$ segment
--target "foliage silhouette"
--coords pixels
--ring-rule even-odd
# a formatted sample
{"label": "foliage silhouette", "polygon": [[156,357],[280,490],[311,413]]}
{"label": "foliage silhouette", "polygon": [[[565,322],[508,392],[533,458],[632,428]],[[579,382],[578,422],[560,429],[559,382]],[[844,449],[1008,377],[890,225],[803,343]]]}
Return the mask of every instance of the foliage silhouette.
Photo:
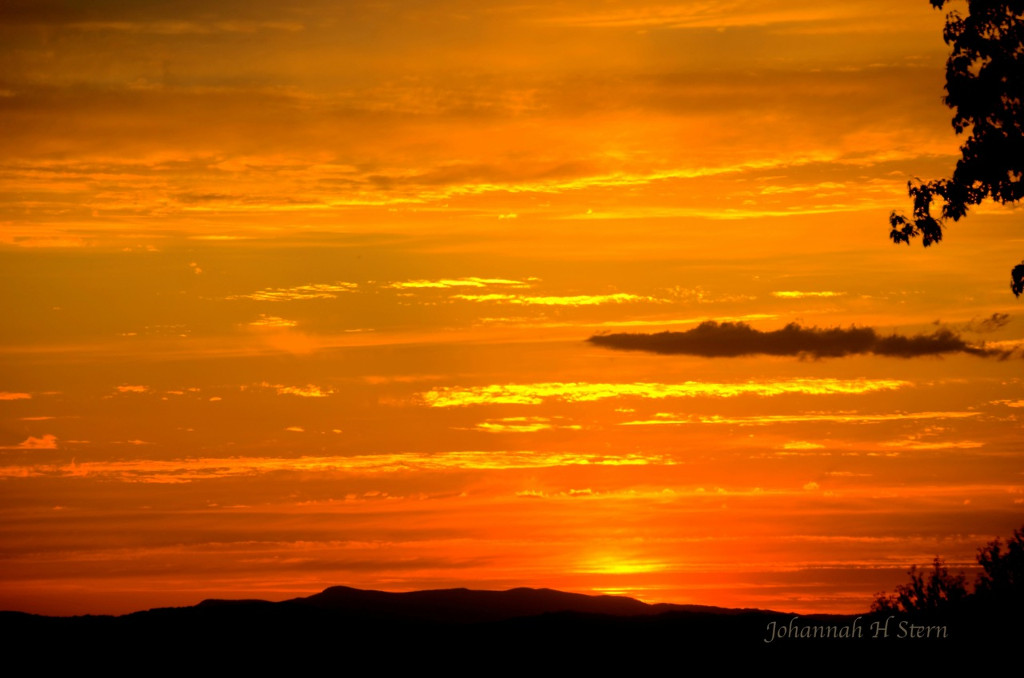
{"label": "foliage silhouette", "polygon": [[969,594],[965,576],[962,572],[952,576],[941,559],[937,556],[933,562],[933,569],[927,578],[924,570],[919,570],[915,564],[908,572],[911,579],[910,583],[898,586],[894,594],[887,596],[879,594],[872,606],[872,612],[934,612],[962,604]]}
{"label": "foliage silhouette", "polygon": [[1004,544],[998,539],[980,549],[977,558],[982,568],[975,587],[975,596],[989,604],[999,606],[1012,604],[1019,607],[1024,601],[1024,526],[1021,530],[1014,530],[1014,536]]}
{"label": "foliage silhouette", "polygon": [[[894,210],[890,215],[891,239],[896,243],[909,243],[911,238],[921,236],[924,247],[941,241],[946,218],[957,221],[966,215],[969,208],[989,198],[1004,204],[1017,202],[1024,198],[1024,23],[1024,0],[968,0],[968,15],[962,18],[955,10],[947,15],[943,38],[953,49],[947,61],[944,103],[954,110],[953,127],[957,134],[970,130],[951,178],[919,183],[908,182],[908,193],[913,201],[913,213],[909,218]],[[1023,262],[1011,270],[1011,290],[1018,298],[1024,290],[1024,266]],[[943,203],[940,217],[932,216],[931,205],[936,198]],[[929,0],[934,8],[940,9],[950,0]]]}
{"label": "foliage silhouette", "polygon": [[945,612],[968,606],[976,608],[1020,608],[1024,601],[1024,526],[1005,544],[998,538],[978,550],[977,560],[982,569],[976,580],[973,593],[969,591],[965,575],[961,572],[952,576],[940,557],[934,559],[930,575],[913,565],[908,572],[911,582],[897,587],[893,594],[879,593],[872,605],[872,611],[882,613]]}

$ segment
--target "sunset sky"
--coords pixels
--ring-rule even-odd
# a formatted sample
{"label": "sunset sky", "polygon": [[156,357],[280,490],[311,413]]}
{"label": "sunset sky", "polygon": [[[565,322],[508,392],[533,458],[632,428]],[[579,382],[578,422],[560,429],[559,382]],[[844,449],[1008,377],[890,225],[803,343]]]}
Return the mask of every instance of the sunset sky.
{"label": "sunset sky", "polygon": [[[909,210],[907,180],[949,176],[961,145],[944,104],[944,15],[925,0],[490,1],[446,0],[264,2],[1,0],[0,5],[0,467],[0,608],[52,614],[115,613],[222,597],[285,599],[337,585],[382,589],[543,587],[634,596],[647,601],[841,612],[866,611],[875,593],[904,582],[907,567],[942,555],[953,568],[969,567],[979,546],[1024,524],[1024,314],[1009,289],[1011,267],[1024,259],[1024,210],[985,203],[949,229],[937,247],[895,246],[888,239],[890,209]],[[616,336],[669,332],[670,352],[648,350],[656,338]]]}

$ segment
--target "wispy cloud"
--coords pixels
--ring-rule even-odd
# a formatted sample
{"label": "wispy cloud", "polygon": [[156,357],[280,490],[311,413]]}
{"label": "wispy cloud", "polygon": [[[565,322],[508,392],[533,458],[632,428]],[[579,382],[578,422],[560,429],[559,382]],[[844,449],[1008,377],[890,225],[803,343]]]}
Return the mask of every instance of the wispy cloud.
{"label": "wispy cloud", "polygon": [[669,303],[665,300],[653,297],[622,293],[595,295],[551,296],[530,296],[507,294],[493,294],[471,295],[466,294],[452,295],[453,299],[477,302],[492,302],[519,305],[558,306],[586,306],[643,302],[652,303]]}
{"label": "wispy cloud", "polygon": [[826,448],[823,444],[804,441],[788,441],[782,447],[786,450],[813,450]]}
{"label": "wispy cloud", "polygon": [[194,35],[239,34],[251,34],[267,31],[299,32],[303,30],[302,23],[281,21],[250,21],[246,20],[218,21],[189,21],[155,20],[153,21],[84,21],[67,24],[68,28],[92,32],[111,32],[137,34],[150,34],[171,36]]}
{"label": "wispy cloud", "polygon": [[30,436],[25,440],[18,444],[13,446],[2,446],[0,449],[11,450],[58,450],[57,437],[51,434],[45,434],[39,437]]}
{"label": "wispy cloud", "polygon": [[263,388],[271,388],[275,390],[278,395],[291,395],[310,398],[320,398],[327,397],[334,392],[329,389],[325,389],[313,384],[308,384],[305,386],[287,386],[279,384],[271,384],[263,381],[259,386]]}
{"label": "wispy cloud", "polygon": [[0,392],[0,401],[6,401],[28,399],[32,398],[31,394],[27,393],[13,392]]}
{"label": "wispy cloud", "polygon": [[971,411],[929,411],[923,412],[871,414],[861,414],[853,412],[796,414],[792,415],[769,415],[734,417],[714,415],[661,415],[653,419],[622,422],[621,425],[636,426],[702,424],[726,424],[743,426],[815,422],[844,423],[874,423],[890,421],[948,419],[960,419],[978,416],[981,412]]}
{"label": "wispy cloud", "polygon": [[[564,14],[558,17],[541,19],[542,22],[586,28],[663,29],[721,29],[741,27],[765,27],[825,24],[831,26],[849,24],[859,27],[858,19],[862,20],[873,7],[862,3],[846,3],[841,6],[830,6],[812,2],[773,3],[760,0],[746,0],[742,2],[663,3],[659,2],[631,3],[621,7],[613,6],[605,10],[589,8],[589,11]],[[887,9],[885,14],[893,14],[895,9]]]}
{"label": "wispy cloud", "polygon": [[494,278],[466,277],[465,278],[428,280],[412,280],[389,283],[383,287],[397,289],[414,289],[433,288],[444,289],[468,287],[475,288],[482,288],[490,286],[519,287],[528,287],[531,282]]}
{"label": "wispy cloud", "polygon": [[845,292],[825,291],[772,291],[771,295],[780,298],[835,297],[845,295]]}
{"label": "wispy cloud", "polygon": [[286,319],[281,317],[264,314],[260,314],[258,319],[249,323],[250,326],[261,327],[269,327],[280,328],[293,327],[299,324],[295,321]]}
{"label": "wispy cloud", "polygon": [[655,383],[562,383],[504,384],[470,387],[445,387],[433,389],[416,395],[419,401],[430,407],[449,407],[494,404],[515,404],[538,405],[547,400],[559,400],[569,402],[587,402],[613,398],[634,397],[649,399],[708,397],[728,398],[744,395],[771,396],[795,393],[820,395],[833,394],[857,394],[895,390],[911,386],[910,382],[900,380],[836,379],[791,379],[778,381],[719,383],[689,381],[675,384]]}
{"label": "wispy cloud", "polygon": [[248,294],[232,295],[226,298],[232,300],[245,299],[259,301],[269,301],[274,302],[317,299],[332,299],[337,298],[339,294],[354,291],[359,286],[355,283],[341,282],[302,285],[286,288],[269,288]]}
{"label": "wispy cloud", "polygon": [[981,333],[987,333],[996,331],[1007,325],[1010,321],[1011,316],[1007,313],[995,312],[991,316],[979,320],[975,318],[959,327],[963,331]]}
{"label": "wispy cloud", "polygon": [[651,334],[618,334],[596,335],[588,338],[591,343],[614,349],[643,351],[664,354],[683,354],[710,357],[730,357],[759,354],[797,356],[807,356],[818,358],[865,354],[907,358],[954,353],[963,353],[982,357],[1009,358],[1013,351],[967,343],[957,334],[945,328],[927,335],[881,335],[872,328],[806,328],[794,323],[775,331],[760,331],[743,322],[732,323],[708,321],[688,331]]}
{"label": "wispy cloud", "polygon": [[564,424],[555,419],[544,417],[506,417],[498,419],[485,421],[476,425],[473,429],[491,433],[528,433],[560,429],[565,430],[580,430],[583,426],[576,424]]}
{"label": "wispy cloud", "polygon": [[926,441],[914,438],[911,439],[892,441],[882,443],[882,446],[902,449],[928,451],[926,450],[960,449],[973,449],[983,447],[985,443],[978,441],[967,440],[959,441]]}
{"label": "wispy cloud", "polygon": [[282,472],[328,474],[343,474],[358,473],[372,474],[416,471],[435,472],[466,470],[500,470],[546,468],[568,466],[627,466],[672,465],[676,462],[669,456],[654,454],[633,454],[610,455],[566,452],[546,452],[527,450],[499,451],[454,451],[435,453],[413,453],[285,458],[281,457],[243,457],[152,460],[93,461],[80,463],[23,465],[0,467],[0,477],[34,477],[38,476],[110,478],[127,482],[171,483]]}

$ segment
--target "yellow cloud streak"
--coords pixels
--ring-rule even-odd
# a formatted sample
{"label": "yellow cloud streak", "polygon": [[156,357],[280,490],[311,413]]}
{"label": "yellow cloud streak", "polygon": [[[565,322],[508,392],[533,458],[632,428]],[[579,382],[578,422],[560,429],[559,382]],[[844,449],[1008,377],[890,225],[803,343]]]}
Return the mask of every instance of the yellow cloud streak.
{"label": "yellow cloud streak", "polygon": [[523,404],[538,405],[548,399],[556,399],[571,402],[586,402],[619,397],[636,397],[652,399],[695,397],[734,397],[742,395],[772,396],[792,393],[822,395],[829,394],[857,394],[895,390],[911,386],[911,382],[896,380],[791,379],[783,381],[765,382],[714,383],[689,381],[678,384],[650,383],[561,383],[511,384],[470,387],[444,387],[417,394],[419,401],[431,407],[448,407],[487,404]]}
{"label": "yellow cloud streak", "polygon": [[845,292],[825,291],[772,291],[771,295],[780,298],[796,298],[819,297],[835,297],[845,295]]}
{"label": "yellow cloud streak", "polygon": [[0,468],[0,477],[91,477],[116,479],[126,482],[162,483],[181,483],[196,480],[258,475],[279,472],[328,474],[422,472],[437,472],[467,470],[502,470],[548,468],[566,466],[621,466],[674,465],[674,461],[667,456],[638,454],[608,455],[565,452],[524,451],[456,451],[436,453],[398,453],[354,456],[350,457],[338,456],[285,458],[279,457],[247,457],[150,460],[94,461],[80,463],[17,465]]}
{"label": "yellow cloud streak", "polygon": [[508,417],[496,420],[490,420],[477,424],[473,429],[491,433],[526,433],[542,431],[563,429],[574,430],[581,430],[582,426],[574,424],[560,424],[544,417]]}
{"label": "yellow cloud streak", "polygon": [[259,301],[274,301],[272,302],[314,299],[336,299],[339,293],[350,292],[357,288],[357,283],[337,282],[330,284],[325,283],[304,285],[287,288],[269,288],[248,294],[228,296],[229,300],[245,299]]}
{"label": "yellow cloud streak", "polygon": [[260,314],[260,318],[247,324],[256,327],[263,327],[282,328],[293,327],[299,324],[295,321],[290,320],[277,316],[272,316],[265,314]]}
{"label": "yellow cloud streak", "polygon": [[431,280],[413,280],[391,283],[383,287],[398,289],[409,289],[438,288],[442,289],[464,287],[482,288],[491,285],[499,285],[517,287],[527,287],[530,283],[514,280],[469,277],[467,278]]}
{"label": "yellow cloud streak", "polygon": [[635,302],[669,303],[667,301],[653,297],[622,293],[606,295],[545,296],[528,296],[505,294],[494,294],[472,295],[463,294],[453,295],[452,298],[462,300],[478,302],[495,302],[522,305],[563,306],[586,306],[613,303],[617,304]]}
{"label": "yellow cloud streak", "polygon": [[321,398],[327,397],[333,393],[331,389],[323,390],[319,386],[312,384],[308,384],[304,387],[300,387],[287,386],[279,384],[271,384],[267,382],[261,382],[259,386],[265,388],[273,388],[278,395],[293,395],[303,397]]}
{"label": "yellow cloud streak", "polygon": [[713,424],[760,425],[783,423],[821,422],[850,423],[871,423],[889,421],[968,418],[978,416],[980,412],[951,411],[949,412],[927,412],[876,414],[836,413],[822,413],[795,415],[770,415],[743,417],[727,417],[715,415],[680,418],[662,417],[657,419],[623,422],[619,425],[643,426],[652,425]]}

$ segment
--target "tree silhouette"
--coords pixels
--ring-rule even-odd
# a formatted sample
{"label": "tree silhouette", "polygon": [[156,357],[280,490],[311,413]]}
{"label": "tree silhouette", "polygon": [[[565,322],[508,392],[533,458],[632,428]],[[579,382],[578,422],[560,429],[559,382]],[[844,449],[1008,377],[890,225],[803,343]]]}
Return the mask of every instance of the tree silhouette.
{"label": "tree silhouette", "polygon": [[888,613],[897,612],[931,612],[948,611],[967,604],[983,609],[1008,608],[1020,609],[1024,601],[1024,526],[1005,544],[997,538],[978,550],[977,560],[982,569],[976,580],[973,593],[969,592],[965,574],[951,575],[940,557],[935,557],[930,575],[915,565],[908,571],[910,582],[897,587],[894,594],[878,593],[871,607],[872,612]]}
{"label": "tree silhouette", "polygon": [[[894,210],[890,215],[891,237],[895,243],[908,243],[919,235],[925,247],[941,241],[945,219],[957,221],[967,214],[968,208],[990,198],[1004,204],[1016,202],[1024,198],[1024,107],[1024,0],[968,0],[968,15],[962,18],[955,10],[947,15],[943,38],[953,49],[947,61],[945,104],[954,110],[953,126],[957,135],[970,130],[951,178],[919,183],[908,182],[908,194],[913,200],[913,214],[909,218]],[[1011,270],[1011,289],[1018,298],[1024,291],[1024,266],[1023,262]],[[932,216],[931,205],[937,199],[942,202],[941,217]],[[929,0],[934,8],[940,9],[950,0]]]}
{"label": "tree silhouette", "polygon": [[1014,536],[1004,544],[998,539],[980,549],[977,558],[982,568],[975,587],[975,595],[989,604],[1000,605],[1021,605],[1024,601],[1024,528],[1014,531]]}
{"label": "tree silhouette", "polygon": [[872,606],[872,612],[933,612],[947,609],[963,602],[969,595],[965,576],[962,572],[952,576],[941,559],[937,556],[933,562],[933,568],[929,577],[914,564],[908,572],[911,579],[910,583],[898,586],[894,594],[887,596],[883,593],[878,595]]}

